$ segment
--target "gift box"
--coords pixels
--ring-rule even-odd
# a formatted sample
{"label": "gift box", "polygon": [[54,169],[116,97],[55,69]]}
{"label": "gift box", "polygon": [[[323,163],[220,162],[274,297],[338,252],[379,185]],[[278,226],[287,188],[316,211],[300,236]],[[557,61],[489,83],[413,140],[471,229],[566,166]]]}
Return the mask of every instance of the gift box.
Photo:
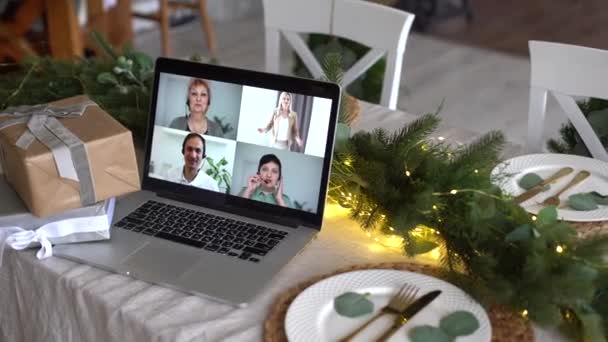
{"label": "gift box", "polygon": [[0,178],[0,267],[2,263],[2,258],[5,245],[17,250],[33,247],[42,246],[37,255],[40,259],[52,256],[52,249],[51,245],[60,244],[106,240],[110,239],[110,230],[114,208],[114,202],[113,198],[89,206],[81,207],[43,218],[38,217],[31,214],[16,194],[4,180]]}
{"label": "gift box", "polygon": [[77,208],[90,206],[100,201],[141,189],[131,132],[99,107],[86,96],[81,95],[42,105],[11,107],[0,113],[0,154],[6,179],[19,195],[31,213],[40,217],[46,217]]}

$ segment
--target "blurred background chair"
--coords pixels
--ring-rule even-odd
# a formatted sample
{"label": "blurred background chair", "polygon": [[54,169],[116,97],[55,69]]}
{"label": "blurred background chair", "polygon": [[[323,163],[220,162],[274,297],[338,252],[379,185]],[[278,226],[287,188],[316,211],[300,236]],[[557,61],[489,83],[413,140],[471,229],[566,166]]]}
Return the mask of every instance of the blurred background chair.
{"label": "blurred background chair", "polygon": [[608,154],[589,122],[572,96],[608,99],[608,51],[597,49],[565,44],[540,41],[530,41],[529,45],[531,64],[530,97],[528,119],[528,137],[527,146],[529,152],[539,152],[543,150],[543,132],[548,92],[553,95],[564,111],[581,138],[593,158],[608,162]]}
{"label": "blurred background chair", "polygon": [[211,56],[216,56],[217,52],[216,39],[214,29],[209,15],[207,9],[207,0],[197,0],[193,2],[172,0],[159,0],[159,8],[157,12],[153,13],[144,13],[133,11],[132,15],[137,18],[157,21],[160,26],[162,54],[165,56],[171,56],[170,29],[170,17],[173,11],[183,8],[193,9],[198,11],[200,15],[201,26],[206,38],[207,46]]}
{"label": "blurred background chair", "polygon": [[[83,56],[85,47],[98,52],[97,46],[90,37],[90,32],[94,30],[98,32],[108,40],[112,45],[120,46],[132,40],[131,18],[130,13],[131,0],[25,0],[18,2],[12,2],[13,8],[11,15],[4,14],[0,22],[0,59],[19,61],[27,55],[49,54],[56,58],[69,59]],[[32,28],[38,28],[39,41],[32,41]],[[79,13],[81,9],[83,14],[79,21]]]}
{"label": "blurred background chair", "polygon": [[392,109],[396,109],[403,61],[408,36],[415,16],[407,12],[370,2],[357,0],[264,0],[265,45],[266,71],[274,73],[280,73],[280,36],[283,35],[315,79],[319,79],[323,74],[322,68],[300,34],[320,33],[348,39],[365,45],[371,48],[369,52],[361,58],[345,73],[341,84],[344,88],[354,81],[382,57],[386,56],[387,60],[382,88],[380,104]]}

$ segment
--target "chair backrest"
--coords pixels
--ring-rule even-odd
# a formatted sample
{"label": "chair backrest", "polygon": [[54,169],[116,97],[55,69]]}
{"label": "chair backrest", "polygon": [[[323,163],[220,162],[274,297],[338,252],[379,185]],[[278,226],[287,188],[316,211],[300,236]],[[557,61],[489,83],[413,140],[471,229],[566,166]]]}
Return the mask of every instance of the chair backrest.
{"label": "chair backrest", "polygon": [[408,35],[415,15],[400,10],[367,1],[357,0],[263,0],[266,36],[266,71],[275,73],[279,73],[280,57],[280,36],[283,35],[314,77],[319,78],[323,75],[322,67],[299,34],[316,33],[332,35],[358,42],[371,48],[369,52],[361,58],[344,74],[342,86],[346,87],[360,76],[383,56],[387,57],[380,104],[396,110],[403,58]]}
{"label": "chair backrest", "polygon": [[538,41],[530,41],[529,45],[531,64],[531,76],[528,133],[528,150],[533,152],[542,150],[543,125],[545,117],[547,95],[550,91],[565,112],[593,157],[608,162],[608,154],[572,96],[578,96],[608,99],[608,51],[566,44]]}

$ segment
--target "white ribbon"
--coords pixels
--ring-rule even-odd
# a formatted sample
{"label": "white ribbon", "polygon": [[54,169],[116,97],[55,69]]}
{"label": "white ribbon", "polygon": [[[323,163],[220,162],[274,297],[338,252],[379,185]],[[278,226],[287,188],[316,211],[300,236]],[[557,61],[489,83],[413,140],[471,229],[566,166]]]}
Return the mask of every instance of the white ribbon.
{"label": "white ribbon", "polygon": [[41,247],[36,254],[38,259],[44,259],[53,255],[52,250],[52,244],[49,239],[64,237],[77,233],[87,233],[103,231],[108,231],[110,228],[114,209],[115,199],[112,198],[107,201],[105,213],[102,215],[67,219],[54,222],[48,223],[35,230],[26,230],[20,227],[0,227],[0,268],[2,265],[2,260],[6,244],[15,250],[22,250],[34,243],[39,243]]}

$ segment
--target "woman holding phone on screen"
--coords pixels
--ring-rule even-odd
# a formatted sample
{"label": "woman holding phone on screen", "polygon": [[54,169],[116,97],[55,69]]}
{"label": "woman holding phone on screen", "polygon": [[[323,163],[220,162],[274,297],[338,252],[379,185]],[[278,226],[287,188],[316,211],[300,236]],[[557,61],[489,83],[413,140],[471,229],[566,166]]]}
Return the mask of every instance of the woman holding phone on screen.
{"label": "woman holding phone on screen", "polygon": [[207,80],[197,78],[192,78],[189,82],[187,90],[186,102],[187,108],[187,114],[176,118],[170,123],[170,128],[180,129],[195,133],[219,137],[223,137],[223,133],[220,126],[215,122],[211,120],[207,117],[207,112],[211,103],[211,89]]}
{"label": "woman holding phone on screen", "polygon": [[292,110],[292,94],[285,92],[281,92],[280,94],[278,107],[273,112],[269,122],[264,128],[258,128],[258,132],[263,133],[271,131],[271,147],[286,150],[290,150],[294,143],[298,145],[299,148],[302,148],[303,143],[300,137],[299,129],[297,121],[297,113]]}
{"label": "woman holding phone on screen", "polygon": [[280,160],[273,154],[266,154],[260,158],[257,173],[249,177],[245,188],[241,191],[240,196],[246,198],[284,207],[293,207],[291,201],[287,195],[283,193],[283,189],[282,168]]}

